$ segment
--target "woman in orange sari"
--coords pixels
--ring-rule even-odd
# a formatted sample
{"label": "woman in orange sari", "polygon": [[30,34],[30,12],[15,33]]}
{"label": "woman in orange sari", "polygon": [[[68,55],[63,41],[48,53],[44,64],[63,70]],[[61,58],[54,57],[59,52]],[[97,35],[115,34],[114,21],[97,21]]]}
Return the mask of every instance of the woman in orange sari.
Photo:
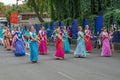
{"label": "woman in orange sari", "polygon": [[11,45],[10,34],[11,34],[9,29],[7,27],[5,31],[4,30],[5,40],[5,46],[7,50],[11,50]]}

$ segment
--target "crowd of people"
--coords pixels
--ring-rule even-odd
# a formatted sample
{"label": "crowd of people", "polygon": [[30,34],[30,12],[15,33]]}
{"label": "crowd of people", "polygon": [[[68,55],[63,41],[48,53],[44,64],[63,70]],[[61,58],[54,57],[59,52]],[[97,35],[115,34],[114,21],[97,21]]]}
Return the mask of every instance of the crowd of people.
{"label": "crowd of people", "polygon": [[[5,27],[0,27],[0,44],[4,46],[6,49],[7,50],[13,50],[14,55],[17,56],[25,56],[26,54],[26,49],[30,49],[30,59],[32,63],[37,63],[39,54],[42,55],[46,55],[48,53],[47,44],[48,41],[47,36],[45,29],[45,28],[43,25],[39,31],[38,35],[37,36],[35,28],[36,27],[32,26],[29,29],[25,30],[20,28],[22,27],[16,27],[10,28],[3,26]],[[113,34],[115,30],[116,29],[112,27],[109,33],[108,33],[106,28],[104,26],[101,31],[102,32],[99,32],[97,36],[92,36],[91,31],[88,25],[86,25],[84,32],[81,26],[78,27],[78,33],[77,44],[76,48],[74,52],[74,57],[80,58],[79,57],[85,58],[87,55],[87,53],[91,53],[93,49],[91,38],[96,37],[97,39],[95,43],[94,49],[97,45],[99,48],[102,47],[101,52],[101,56],[110,57],[114,51],[113,36],[114,38]],[[68,28],[68,31],[65,25],[62,29],[58,26],[59,27],[56,27],[52,34],[53,40],[55,44],[56,50],[54,57],[57,59],[64,59],[64,55],[65,53],[69,53],[71,52],[70,43],[70,39],[72,39],[70,35],[70,31]]]}

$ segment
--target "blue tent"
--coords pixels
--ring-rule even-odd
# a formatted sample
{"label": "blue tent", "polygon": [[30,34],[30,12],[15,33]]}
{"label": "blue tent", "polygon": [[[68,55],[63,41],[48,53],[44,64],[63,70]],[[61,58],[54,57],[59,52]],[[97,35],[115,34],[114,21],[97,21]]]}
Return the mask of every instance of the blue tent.
{"label": "blue tent", "polygon": [[57,27],[57,23],[56,22],[52,22],[51,29],[55,29]]}
{"label": "blue tent", "polygon": [[47,28],[50,28],[51,27],[49,23],[47,24]]}
{"label": "blue tent", "polygon": [[50,24],[47,24],[47,28],[46,33],[47,33],[47,37],[50,38],[51,36]]}
{"label": "blue tent", "polygon": [[110,20],[111,27],[115,27],[115,24],[113,18]]}
{"label": "blue tent", "polygon": [[96,34],[101,31],[101,30],[103,26],[103,16],[98,16],[97,18],[96,16],[95,23],[95,32]]}
{"label": "blue tent", "polygon": [[84,19],[83,24],[83,29],[85,29],[85,27],[87,24],[90,28],[90,24],[88,19]]}
{"label": "blue tent", "polygon": [[24,28],[26,31],[30,29],[30,25],[25,25]]}
{"label": "blue tent", "polygon": [[71,27],[72,25],[71,30],[72,34],[72,38],[77,38],[78,34],[78,20],[74,19],[72,22],[72,23]]}
{"label": "blue tent", "polygon": [[120,42],[120,32],[119,31],[115,31],[113,34],[113,39],[111,40],[115,43],[116,43]]}
{"label": "blue tent", "polygon": [[61,21],[59,23],[60,28],[62,29],[64,25],[64,23],[65,22]]}
{"label": "blue tent", "polygon": [[41,24],[37,24],[35,27],[36,31],[37,36],[39,33],[40,28],[41,30]]}
{"label": "blue tent", "polygon": [[120,31],[118,31],[118,41],[120,44]]}

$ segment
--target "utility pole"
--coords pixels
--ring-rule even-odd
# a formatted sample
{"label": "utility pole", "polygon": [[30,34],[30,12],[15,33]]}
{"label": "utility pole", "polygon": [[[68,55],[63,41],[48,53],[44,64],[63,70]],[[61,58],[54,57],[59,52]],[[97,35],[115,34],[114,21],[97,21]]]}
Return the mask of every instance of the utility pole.
{"label": "utility pole", "polygon": [[18,25],[19,23],[19,16],[18,5],[18,1],[20,0],[16,0],[16,11],[18,15]]}
{"label": "utility pole", "polygon": [[44,22],[44,21],[40,15],[38,11],[38,8],[35,2],[35,0],[30,0],[32,1],[32,5],[37,16],[40,22]]}
{"label": "utility pole", "polygon": [[20,0],[16,0],[16,10],[18,13],[18,1]]}

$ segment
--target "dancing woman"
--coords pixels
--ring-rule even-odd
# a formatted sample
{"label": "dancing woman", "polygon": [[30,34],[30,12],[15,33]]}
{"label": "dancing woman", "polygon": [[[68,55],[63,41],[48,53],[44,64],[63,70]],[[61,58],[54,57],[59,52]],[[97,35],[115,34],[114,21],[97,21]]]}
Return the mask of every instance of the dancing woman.
{"label": "dancing woman", "polygon": [[15,34],[17,30],[17,29],[18,28],[14,27],[11,32],[12,36],[12,49],[14,52],[15,48],[15,42],[16,38]]}
{"label": "dancing woman", "polygon": [[45,29],[43,25],[41,29],[39,32],[40,41],[39,48],[39,53],[42,55],[46,55],[47,53],[47,36],[45,31],[43,30]]}
{"label": "dancing woman", "polygon": [[11,34],[9,28],[5,27],[4,34],[5,38],[4,36],[5,42],[5,46],[7,50],[11,50],[11,46],[10,35]]}
{"label": "dancing woman", "polygon": [[74,53],[74,56],[77,57],[86,57],[86,50],[84,38],[84,33],[82,31],[82,27],[80,27],[82,26],[78,27],[78,32],[77,45],[76,49]]}
{"label": "dancing woman", "polygon": [[36,38],[37,34],[36,36],[35,30],[33,26],[31,26],[30,29],[30,41],[31,39],[30,46],[30,59],[32,62],[33,63],[37,63],[38,59],[38,42]]}
{"label": "dancing woman", "polygon": [[3,45],[3,27],[0,26],[0,45]]}
{"label": "dancing woman", "polygon": [[55,58],[58,59],[64,59],[64,53],[63,44],[63,40],[61,35],[60,30],[58,27],[56,30],[56,40],[55,38],[56,49]]}
{"label": "dancing woman", "polygon": [[114,39],[113,41],[114,34],[113,36],[115,29],[112,27],[110,30],[109,35],[110,43],[112,50],[113,53],[115,49],[114,48]]}
{"label": "dancing woman", "polygon": [[104,26],[102,34],[102,49],[101,56],[107,56],[105,57],[109,56],[112,56],[112,53],[110,48],[109,35],[106,28]]}
{"label": "dancing woman", "polygon": [[63,41],[64,39],[63,44],[65,53],[70,53],[70,45],[68,39],[68,32],[67,34],[66,26],[64,26],[63,29]]}
{"label": "dancing woman", "polygon": [[24,44],[23,35],[21,31],[20,32],[20,27],[17,27],[17,30],[15,34],[15,48],[14,52],[15,56],[24,56],[25,54],[25,48]]}
{"label": "dancing woman", "polygon": [[30,44],[29,46],[30,39],[26,38],[30,36],[30,33],[28,28],[25,32],[24,36],[25,38],[25,43],[26,49],[30,50],[28,49],[30,49]]}
{"label": "dancing woman", "polygon": [[85,31],[85,37],[86,49],[87,52],[91,52],[92,50],[91,35],[91,30],[89,30],[89,26],[87,25],[86,24]]}

